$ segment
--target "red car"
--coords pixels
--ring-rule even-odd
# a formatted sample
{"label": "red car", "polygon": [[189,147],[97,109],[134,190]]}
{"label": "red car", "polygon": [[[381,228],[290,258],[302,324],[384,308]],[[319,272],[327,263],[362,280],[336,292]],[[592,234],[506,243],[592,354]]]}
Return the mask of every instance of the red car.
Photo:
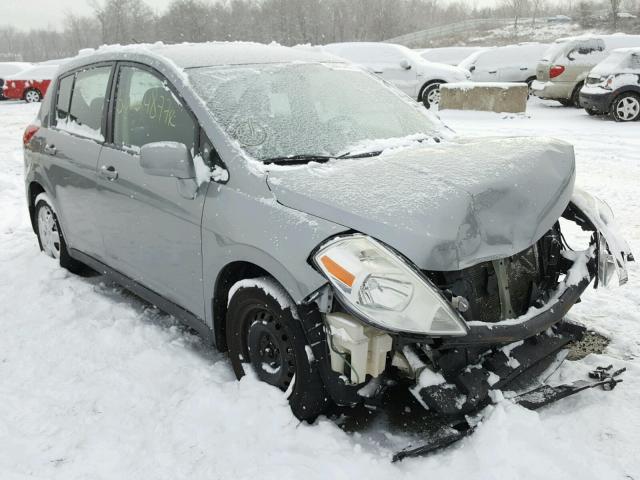
{"label": "red car", "polygon": [[48,64],[36,65],[6,78],[2,87],[4,97],[8,99],[24,100],[30,103],[41,101],[46,93],[48,87],[58,68],[58,65]]}

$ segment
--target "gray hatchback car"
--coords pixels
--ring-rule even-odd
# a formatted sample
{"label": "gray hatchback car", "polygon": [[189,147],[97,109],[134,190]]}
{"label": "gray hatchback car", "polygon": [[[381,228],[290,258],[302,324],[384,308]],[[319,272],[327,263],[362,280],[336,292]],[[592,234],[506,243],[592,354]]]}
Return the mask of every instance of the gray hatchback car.
{"label": "gray hatchback car", "polygon": [[[227,352],[238,378],[252,368],[259,379],[286,391],[294,414],[311,420],[333,405],[375,404],[393,388],[408,389],[420,405],[444,414],[473,412],[487,403],[492,389],[510,389],[511,382],[553,357],[584,330],[563,317],[593,280],[599,286],[625,283],[627,265],[633,258],[626,243],[616,232],[610,208],[574,186],[575,166],[572,146],[556,140],[528,138],[459,139],[410,98],[366,72],[330,56],[286,47],[237,43],[106,47],[77,57],[62,67],[48,92],[35,123],[24,134],[26,192],[32,224],[42,250],[73,272],[90,266],[195,328],[209,344]],[[588,232],[570,246],[562,231],[573,224]]]}

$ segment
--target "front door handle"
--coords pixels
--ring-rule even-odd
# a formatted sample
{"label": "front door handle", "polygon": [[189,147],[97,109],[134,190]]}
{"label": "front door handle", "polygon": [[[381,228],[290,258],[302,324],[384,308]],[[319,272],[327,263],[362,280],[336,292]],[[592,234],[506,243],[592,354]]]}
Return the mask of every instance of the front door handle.
{"label": "front door handle", "polygon": [[100,169],[100,175],[110,181],[115,181],[118,177],[118,171],[114,168],[116,167],[103,165]]}
{"label": "front door handle", "polygon": [[495,71],[490,71],[487,73],[492,74],[496,74],[497,72],[497,70],[493,70]]}
{"label": "front door handle", "polygon": [[56,155],[57,151],[56,147],[54,145],[50,144],[46,144],[43,149],[46,154],[51,155]]}
{"label": "front door handle", "polygon": [[520,69],[521,71],[525,71],[528,70],[528,67],[521,67]]}

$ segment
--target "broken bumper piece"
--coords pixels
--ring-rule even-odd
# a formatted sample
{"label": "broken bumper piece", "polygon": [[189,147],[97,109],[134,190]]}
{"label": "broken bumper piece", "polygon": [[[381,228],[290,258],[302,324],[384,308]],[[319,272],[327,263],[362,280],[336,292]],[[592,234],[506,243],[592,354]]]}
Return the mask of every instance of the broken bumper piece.
{"label": "broken bumper piece", "polygon": [[[567,384],[555,386],[543,385],[513,398],[513,402],[531,410],[535,410],[559,400],[588,389],[599,387],[606,391],[614,389],[622,380],[618,378],[625,370],[624,368],[614,371],[612,366],[604,367],[598,367],[589,374],[590,380],[580,380]],[[447,447],[473,433],[480,420],[476,419],[476,423],[470,424],[465,417],[460,417],[460,419],[449,424],[441,429],[428,439],[423,444],[416,447],[410,446],[394,454],[392,458],[393,462],[400,461],[408,457],[422,456]]]}
{"label": "broken bumper piece", "polygon": [[500,349],[490,351],[482,355],[480,362],[475,365],[468,366],[461,370],[450,370],[444,374],[445,383],[412,388],[412,392],[417,399],[430,410],[445,415],[456,415],[472,413],[489,403],[490,390],[520,390],[523,385],[534,383],[541,372],[569,342],[581,339],[586,328],[563,320],[545,332]]}

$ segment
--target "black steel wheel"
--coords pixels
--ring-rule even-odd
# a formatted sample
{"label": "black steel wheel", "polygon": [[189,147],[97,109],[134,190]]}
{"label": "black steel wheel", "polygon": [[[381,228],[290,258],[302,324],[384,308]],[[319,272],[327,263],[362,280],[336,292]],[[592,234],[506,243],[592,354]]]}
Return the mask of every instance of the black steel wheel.
{"label": "black steel wheel", "polygon": [[[309,358],[307,342],[300,322],[295,316],[293,300],[289,302],[292,307],[283,307],[277,299],[287,298],[281,286],[271,277],[264,277],[256,280],[256,285],[248,284],[235,290],[229,301],[226,320],[226,336],[230,359],[237,378],[244,376],[246,367],[252,368],[259,379],[288,393],[289,404],[295,416],[302,420],[312,421],[329,407],[330,403],[323,383],[314,361]],[[280,292],[275,295],[269,292]]]}

